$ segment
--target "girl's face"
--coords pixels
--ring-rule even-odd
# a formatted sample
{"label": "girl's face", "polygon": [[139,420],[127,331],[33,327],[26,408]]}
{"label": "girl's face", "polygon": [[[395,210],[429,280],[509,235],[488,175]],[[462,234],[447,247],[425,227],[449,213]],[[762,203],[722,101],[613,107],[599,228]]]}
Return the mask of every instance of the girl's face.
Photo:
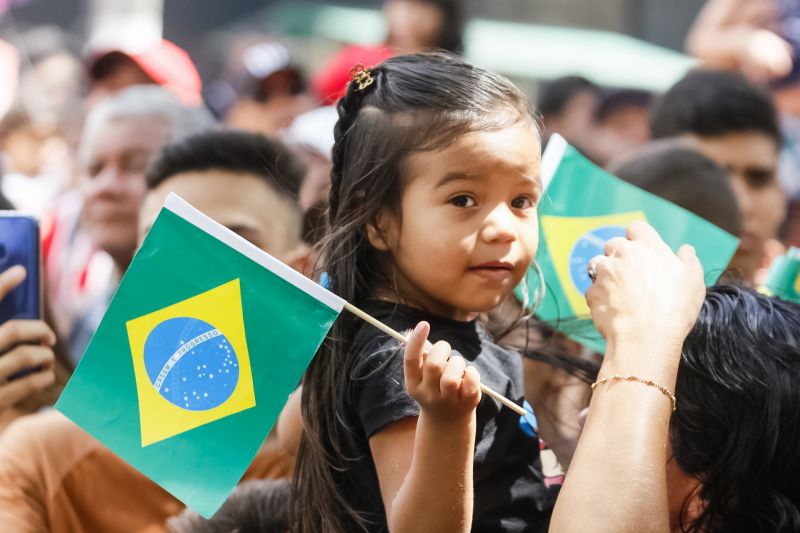
{"label": "girl's face", "polygon": [[394,260],[394,277],[401,299],[431,312],[459,320],[471,319],[474,314],[491,310],[510,294],[522,278],[535,255],[538,243],[537,206],[542,190],[540,179],[540,143],[537,131],[528,121],[520,121],[516,125],[495,131],[469,133],[442,150],[416,153],[405,161],[408,180],[402,199],[402,220],[385,211],[379,219],[378,228],[370,228],[370,240],[377,248],[391,252]]}

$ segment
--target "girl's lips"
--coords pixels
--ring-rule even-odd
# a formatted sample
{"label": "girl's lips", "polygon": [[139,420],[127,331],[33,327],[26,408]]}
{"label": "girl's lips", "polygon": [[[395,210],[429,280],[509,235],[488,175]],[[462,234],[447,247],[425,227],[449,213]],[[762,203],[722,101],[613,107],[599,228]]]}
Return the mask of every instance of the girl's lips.
{"label": "girl's lips", "polygon": [[471,267],[468,270],[479,276],[491,280],[503,280],[512,275],[513,270],[513,266],[511,263],[501,262],[490,262]]}

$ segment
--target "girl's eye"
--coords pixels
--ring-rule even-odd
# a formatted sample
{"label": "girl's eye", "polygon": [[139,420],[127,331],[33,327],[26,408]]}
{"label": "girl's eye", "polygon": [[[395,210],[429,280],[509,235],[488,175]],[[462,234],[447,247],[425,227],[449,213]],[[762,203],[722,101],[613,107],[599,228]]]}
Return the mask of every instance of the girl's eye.
{"label": "girl's eye", "polygon": [[453,197],[449,199],[449,203],[457,207],[472,207],[476,205],[475,199],[468,195],[459,195]]}
{"label": "girl's eye", "polygon": [[511,204],[513,208],[518,209],[527,209],[535,207],[536,203],[532,197],[526,195],[524,196],[520,196],[514,199]]}

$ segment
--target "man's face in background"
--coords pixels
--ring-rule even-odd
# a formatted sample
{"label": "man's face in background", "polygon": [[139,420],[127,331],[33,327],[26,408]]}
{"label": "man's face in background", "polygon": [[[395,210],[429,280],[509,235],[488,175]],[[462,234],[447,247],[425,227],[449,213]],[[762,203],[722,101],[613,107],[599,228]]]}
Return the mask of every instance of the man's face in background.
{"label": "man's face in background", "polygon": [[138,214],[145,192],[145,172],[150,161],[168,140],[170,127],[166,118],[158,115],[132,115],[113,118],[99,125],[91,136],[85,140],[84,156],[80,163],[79,187],[84,199],[81,223],[97,246],[111,255],[118,267],[126,267],[133,255],[137,240]]}

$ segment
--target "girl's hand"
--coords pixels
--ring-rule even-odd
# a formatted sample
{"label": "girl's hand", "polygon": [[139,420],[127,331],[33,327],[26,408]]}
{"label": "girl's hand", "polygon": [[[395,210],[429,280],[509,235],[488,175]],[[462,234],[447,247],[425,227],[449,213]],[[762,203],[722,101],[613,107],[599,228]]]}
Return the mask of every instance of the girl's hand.
{"label": "girl's hand", "polygon": [[451,356],[451,348],[447,342],[441,341],[431,346],[426,340],[430,329],[429,323],[420,322],[410,336],[404,355],[405,385],[410,395],[419,403],[422,410],[429,416],[445,421],[461,418],[467,415],[472,415],[481,398],[479,373],[474,366],[467,366],[463,358],[459,356]]}
{"label": "girl's hand", "polygon": [[[55,380],[54,366],[55,356],[52,348],[55,344],[56,338],[54,333],[43,320],[10,320],[0,325],[0,412],[12,406],[29,396],[51,385]],[[25,270],[21,267],[13,267],[0,274],[0,301],[4,298],[25,279]],[[36,369],[32,373],[9,381],[9,377],[28,369]]]}
{"label": "girl's hand", "polygon": [[702,266],[697,258],[693,247],[685,245],[675,255],[651,226],[642,222],[635,222],[628,227],[628,239],[618,238],[609,240],[605,248],[605,255],[591,260],[597,279],[585,295],[596,327],[612,347],[622,339],[631,339],[647,346],[649,341],[658,343],[661,348],[676,348],[679,352],[685,338],[695,322],[704,299],[705,291]]}

